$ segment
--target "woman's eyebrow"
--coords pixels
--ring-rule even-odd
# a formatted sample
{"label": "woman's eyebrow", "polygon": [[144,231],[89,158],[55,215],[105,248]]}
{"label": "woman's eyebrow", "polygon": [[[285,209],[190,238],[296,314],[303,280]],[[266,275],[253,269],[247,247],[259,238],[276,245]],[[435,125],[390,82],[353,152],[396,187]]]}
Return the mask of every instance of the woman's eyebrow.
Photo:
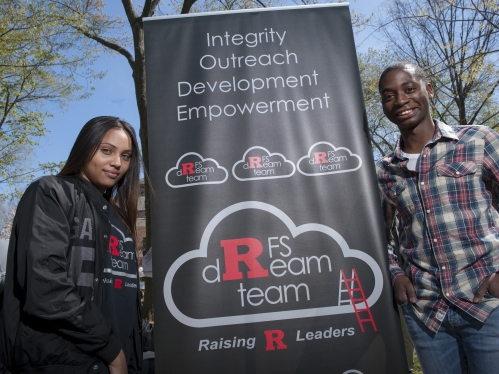
{"label": "woman's eyebrow", "polygon": [[[117,149],[117,147],[111,143],[106,142],[102,142],[101,145],[107,145],[113,148],[113,149]],[[125,152],[133,152],[133,149],[127,149],[125,150],[123,151]]]}
{"label": "woman's eyebrow", "polygon": [[103,144],[107,145],[111,146],[111,147],[116,149],[117,147],[111,143],[103,142],[102,141],[101,145],[105,145]]}

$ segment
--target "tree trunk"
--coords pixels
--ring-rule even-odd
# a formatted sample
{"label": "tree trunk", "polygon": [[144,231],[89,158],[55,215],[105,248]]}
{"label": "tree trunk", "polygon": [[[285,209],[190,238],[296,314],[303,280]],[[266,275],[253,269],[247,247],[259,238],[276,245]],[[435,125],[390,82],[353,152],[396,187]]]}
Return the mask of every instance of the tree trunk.
{"label": "tree trunk", "polygon": [[[145,55],[144,52],[144,34],[142,17],[147,16],[151,16],[154,12],[155,5],[150,9],[149,14],[144,14],[140,17],[137,16],[131,2],[123,0],[123,4],[132,30],[135,59],[133,66],[133,77],[138,111],[140,122],[140,129],[139,133],[141,144],[145,179],[148,179],[149,165],[148,138],[147,107],[146,88]],[[144,294],[144,300],[142,308],[142,315],[144,319],[153,320],[153,296],[152,279],[146,278]],[[145,201],[146,235],[143,252],[145,254],[151,247],[151,219],[150,206],[151,192],[147,183],[145,185]]]}
{"label": "tree trunk", "polygon": [[[148,135],[147,112],[146,85],[145,74],[144,43],[144,34],[141,20],[141,24],[134,33],[135,61],[135,68],[133,74],[140,121],[140,129],[139,134],[141,142],[142,153],[144,169],[144,176],[147,180],[149,170]],[[145,283],[145,290],[144,301],[142,309],[143,318],[153,320],[153,296],[152,279],[148,278]],[[145,248],[145,254],[151,247],[151,215],[150,208],[151,192],[146,183],[145,194],[146,233]],[[137,39],[135,36],[137,33]]]}

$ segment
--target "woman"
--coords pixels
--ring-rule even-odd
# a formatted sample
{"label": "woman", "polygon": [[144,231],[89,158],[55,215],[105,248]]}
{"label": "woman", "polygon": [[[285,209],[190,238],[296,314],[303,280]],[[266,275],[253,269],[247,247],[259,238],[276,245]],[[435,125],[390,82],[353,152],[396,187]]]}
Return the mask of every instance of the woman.
{"label": "woman", "polygon": [[3,309],[3,358],[13,373],[137,373],[141,367],[141,321],[136,257],[133,239],[136,233],[136,217],[139,186],[140,155],[134,130],[129,124],[115,117],[98,117],[87,122],[76,139],[66,164],[58,175],[43,177],[30,185],[19,203],[13,225],[9,247]]}

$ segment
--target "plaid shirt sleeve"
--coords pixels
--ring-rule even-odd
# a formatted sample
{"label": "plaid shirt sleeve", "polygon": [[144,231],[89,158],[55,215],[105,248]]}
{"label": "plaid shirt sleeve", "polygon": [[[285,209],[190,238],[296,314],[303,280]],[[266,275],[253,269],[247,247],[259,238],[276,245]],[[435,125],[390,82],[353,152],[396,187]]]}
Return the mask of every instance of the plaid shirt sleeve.
{"label": "plaid shirt sleeve", "polygon": [[[492,194],[492,204],[497,211],[499,211],[499,134],[495,131],[485,127],[486,134],[484,138],[485,142],[484,147],[483,170],[483,176],[484,180]],[[499,274],[499,268],[495,270]]]}
{"label": "plaid shirt sleeve", "polygon": [[494,184],[499,184],[499,134],[491,129],[485,128],[486,134],[484,139],[485,143],[484,148],[484,156],[483,160],[484,172],[484,180],[490,179]]}
{"label": "plaid shirt sleeve", "polygon": [[381,202],[382,210],[385,228],[385,232],[387,243],[388,254],[390,271],[392,280],[392,285],[396,278],[402,275],[405,275],[404,271],[400,268],[398,261],[397,252],[399,252],[394,249],[397,244],[394,238],[393,232],[394,228],[396,212],[396,208],[394,204],[387,198],[384,192],[380,188]]}

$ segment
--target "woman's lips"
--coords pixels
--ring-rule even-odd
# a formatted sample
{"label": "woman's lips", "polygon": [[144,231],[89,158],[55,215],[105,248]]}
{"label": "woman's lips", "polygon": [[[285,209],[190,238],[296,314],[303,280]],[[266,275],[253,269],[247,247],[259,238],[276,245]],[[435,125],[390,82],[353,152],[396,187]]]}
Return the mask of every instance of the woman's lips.
{"label": "woman's lips", "polygon": [[107,176],[113,179],[116,179],[119,175],[120,174],[116,172],[106,171],[106,170],[104,171]]}

